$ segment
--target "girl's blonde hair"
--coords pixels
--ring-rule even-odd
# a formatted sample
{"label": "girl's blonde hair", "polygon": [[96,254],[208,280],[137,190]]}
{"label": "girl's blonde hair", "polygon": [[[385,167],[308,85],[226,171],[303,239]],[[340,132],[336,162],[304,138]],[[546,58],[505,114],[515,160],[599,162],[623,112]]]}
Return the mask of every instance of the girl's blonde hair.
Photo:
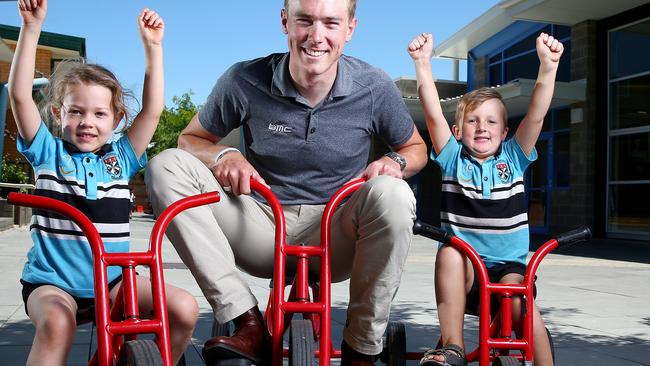
{"label": "girl's blonde hair", "polygon": [[82,84],[99,85],[105,87],[110,90],[112,96],[111,105],[115,117],[123,116],[126,129],[131,114],[127,106],[126,99],[135,99],[131,91],[124,89],[111,71],[100,65],[87,63],[84,60],[74,59],[61,61],[57,66],[54,72],[49,79],[49,83],[43,90],[43,99],[41,103],[41,113],[47,121],[54,122],[56,118],[52,115],[51,106],[60,110],[66,95],[70,86]]}
{"label": "girl's blonde hair", "polygon": [[455,118],[455,123],[458,128],[461,128],[466,113],[470,112],[476,109],[484,102],[491,99],[497,99],[503,107],[502,110],[503,115],[504,127],[507,127],[507,120],[508,122],[507,111],[502,97],[499,92],[492,88],[483,87],[472,91],[463,95],[457,106]]}

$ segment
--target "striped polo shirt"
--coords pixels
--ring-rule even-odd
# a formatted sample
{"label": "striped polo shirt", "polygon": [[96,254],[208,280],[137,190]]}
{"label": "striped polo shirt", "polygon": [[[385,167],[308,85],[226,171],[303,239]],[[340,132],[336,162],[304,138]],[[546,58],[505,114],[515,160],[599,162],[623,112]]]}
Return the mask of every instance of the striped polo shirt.
{"label": "striped polo shirt", "polygon": [[[146,165],[146,153],[139,160],[125,135],[96,152],[80,152],[72,145],[52,135],[43,122],[39,130],[29,147],[22,139],[17,140],[18,149],[32,165],[35,173],[36,187],[34,194],[63,201],[79,209],[92,221],[100,234],[107,252],[127,252],[129,247],[129,224],[130,194],[128,183],[131,177]],[[63,216],[43,210],[34,209],[30,229],[34,245],[29,251],[22,275],[22,280],[35,284],[52,284],[77,297],[86,298],[94,297],[92,267],[92,256],[89,244],[83,233],[75,223]],[[117,267],[110,267],[108,271],[109,282],[118,277],[122,271]]]}
{"label": "striped polo shirt", "polygon": [[442,169],[441,227],[454,235],[458,236],[472,246],[481,256],[487,267],[508,262],[519,262],[525,264],[529,246],[529,238],[527,208],[524,187],[524,170],[538,157],[535,148],[528,157],[513,137],[504,141],[496,155],[487,159],[482,164],[469,155],[461,143],[452,136],[438,156],[432,150],[431,157]]}

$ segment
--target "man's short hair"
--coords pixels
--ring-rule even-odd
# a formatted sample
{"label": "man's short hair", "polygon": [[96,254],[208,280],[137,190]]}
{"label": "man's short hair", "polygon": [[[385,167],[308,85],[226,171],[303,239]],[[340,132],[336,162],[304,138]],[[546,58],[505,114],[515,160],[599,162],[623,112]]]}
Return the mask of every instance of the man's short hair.
{"label": "man's short hair", "polygon": [[501,104],[503,108],[503,115],[504,127],[507,127],[508,118],[507,115],[507,111],[502,97],[499,92],[492,88],[483,87],[470,92],[463,95],[457,106],[455,118],[455,123],[459,128],[461,127],[466,113],[474,110],[480,106],[484,102],[491,99],[497,99]]}
{"label": "man's short hair", "polygon": [[[356,0],[347,0],[348,2],[348,10],[349,20],[351,20],[355,17],[356,9]],[[284,0],[284,8],[287,13],[289,13],[289,4],[291,0]]]}

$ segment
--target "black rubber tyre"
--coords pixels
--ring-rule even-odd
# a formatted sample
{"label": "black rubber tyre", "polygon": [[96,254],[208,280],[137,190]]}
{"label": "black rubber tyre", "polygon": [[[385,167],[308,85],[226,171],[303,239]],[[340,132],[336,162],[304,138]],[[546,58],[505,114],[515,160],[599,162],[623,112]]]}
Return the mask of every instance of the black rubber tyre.
{"label": "black rubber tyre", "polygon": [[139,366],[162,366],[163,363],[161,355],[157,345],[153,340],[136,340],[125,342],[120,351],[120,356],[118,360],[118,366],[124,366],[130,365]]}
{"label": "black rubber tyre", "polygon": [[522,366],[522,363],[516,357],[510,356],[498,356],[493,360],[492,365],[493,366]]}
{"label": "black rubber tyre", "polygon": [[224,324],[220,324],[215,318],[213,321],[211,333],[211,337],[220,336],[227,336],[225,337],[231,336],[231,328],[232,322],[228,322]]}
{"label": "black rubber tyre", "polygon": [[399,322],[391,322],[388,323],[386,334],[386,342],[384,352],[385,362],[387,366],[406,366],[406,335],[405,326]]}
{"label": "black rubber tyre", "polygon": [[315,344],[312,324],[310,320],[301,319],[291,320],[290,332],[289,359],[289,366],[310,366],[314,364],[314,348]]}

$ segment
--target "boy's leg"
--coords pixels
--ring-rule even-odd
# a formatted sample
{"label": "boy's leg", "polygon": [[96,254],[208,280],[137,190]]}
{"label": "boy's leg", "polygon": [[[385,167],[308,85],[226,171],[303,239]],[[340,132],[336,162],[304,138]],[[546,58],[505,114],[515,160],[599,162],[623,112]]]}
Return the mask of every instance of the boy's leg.
{"label": "boy's leg", "polygon": [[554,364],[550,345],[545,325],[536,305],[537,304],[533,304],[533,310],[534,314],[533,325],[534,347],[534,364],[537,366],[553,366]]}
{"label": "boy's leg", "polygon": [[[534,348],[534,362],[536,366],[552,366],[553,364],[552,354],[549,341],[547,335],[545,326],[537,307],[533,301],[533,326]],[[516,329],[521,329],[522,309],[523,304],[520,297],[514,297],[512,306],[513,326]],[[500,283],[523,283],[523,277],[521,274],[513,273],[509,273],[500,279]]]}
{"label": "boy's leg", "polygon": [[[474,280],[474,272],[470,262],[463,254],[453,247],[447,245],[440,247],[436,255],[435,272],[435,289],[437,308],[443,346],[452,344],[457,345],[464,349],[463,326],[464,328],[464,317],[466,305],[466,297],[471,287]],[[433,355],[429,357],[434,361],[444,362],[446,358],[442,355]]]}
{"label": "boy's leg", "polygon": [[[198,304],[192,295],[186,291],[171,285],[165,285],[167,308],[169,319],[170,337],[173,365],[177,364],[190,342],[193,331],[199,315]],[[140,317],[148,318],[153,309],[153,303],[150,279],[138,275],[137,282]],[[114,300],[120,287],[121,282],[110,291],[110,297]]]}
{"label": "boy's leg", "polygon": [[29,317],[36,328],[36,331],[31,350],[27,360],[27,365],[63,365],[67,363],[67,358],[76,330],[76,319],[77,305],[74,299],[66,292],[54,286],[46,285],[37,288],[30,294],[26,304]]}

